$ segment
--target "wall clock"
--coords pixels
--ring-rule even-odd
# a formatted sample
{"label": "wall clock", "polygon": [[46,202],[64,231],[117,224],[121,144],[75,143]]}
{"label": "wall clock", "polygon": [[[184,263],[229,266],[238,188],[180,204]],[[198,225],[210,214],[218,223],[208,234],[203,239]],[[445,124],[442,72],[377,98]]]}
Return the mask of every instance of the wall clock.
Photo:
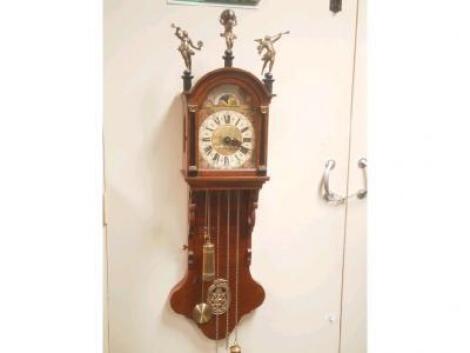
{"label": "wall clock", "polygon": [[[228,339],[242,317],[262,304],[265,298],[263,287],[250,275],[251,253],[251,235],[255,224],[259,190],[268,179],[267,171],[269,108],[272,96],[272,66],[274,62],[273,47],[268,35],[263,40],[267,48],[262,60],[271,64],[263,82],[250,72],[232,66],[233,57],[232,48],[236,37],[232,29],[237,23],[235,15],[231,10],[225,10],[219,19],[225,31],[220,35],[226,39],[226,48],[224,57],[225,67],[206,73],[192,87],[191,59],[195,52],[191,49],[202,49],[202,41],[194,45],[187,32],[173,25],[177,37],[181,40],[180,50],[187,68],[183,75],[184,91],[182,95],[184,112],[183,137],[183,175],[188,185],[188,242],[186,246],[188,253],[187,274],[173,289],[170,295],[170,304],[174,311],[191,319],[208,338],[215,340]],[[241,349],[235,339],[231,352],[237,352]],[[282,34],[272,37],[278,41]]]}

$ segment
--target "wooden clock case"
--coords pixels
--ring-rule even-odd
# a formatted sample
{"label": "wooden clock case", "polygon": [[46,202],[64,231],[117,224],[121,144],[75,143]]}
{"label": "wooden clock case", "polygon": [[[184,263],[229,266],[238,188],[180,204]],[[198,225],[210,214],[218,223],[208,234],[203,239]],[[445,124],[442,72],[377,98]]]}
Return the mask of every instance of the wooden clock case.
{"label": "wooden clock case", "polygon": [[[172,289],[170,296],[170,304],[174,311],[191,319],[195,305],[204,300],[203,294],[211,284],[202,281],[202,250],[204,242],[204,231],[208,228],[215,246],[216,260],[216,277],[228,279],[231,294],[230,307],[226,314],[214,316],[209,322],[197,325],[206,336],[212,339],[223,339],[234,329],[241,317],[261,305],[265,297],[264,289],[252,278],[249,268],[251,261],[251,236],[254,225],[259,191],[264,183],[269,179],[267,175],[267,154],[269,107],[272,95],[265,85],[253,74],[237,68],[225,67],[207,73],[189,90],[182,93],[184,113],[183,136],[183,164],[182,173],[189,187],[188,198],[188,259],[186,276]],[[198,160],[198,131],[201,118],[200,113],[204,102],[209,94],[214,88],[227,84],[238,86],[249,95],[251,104],[254,130],[257,143],[252,155],[254,168],[238,170],[204,169],[200,167]]]}

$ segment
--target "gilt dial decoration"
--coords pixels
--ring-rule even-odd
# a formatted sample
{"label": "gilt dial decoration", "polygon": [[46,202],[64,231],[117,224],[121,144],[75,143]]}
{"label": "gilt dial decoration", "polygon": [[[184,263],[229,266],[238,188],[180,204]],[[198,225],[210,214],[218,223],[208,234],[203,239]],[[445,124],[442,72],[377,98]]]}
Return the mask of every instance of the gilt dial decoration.
{"label": "gilt dial decoration", "polygon": [[201,123],[199,130],[199,151],[202,158],[206,161],[209,168],[218,169],[232,169],[245,168],[247,163],[251,158],[253,154],[255,143],[255,135],[252,123],[248,117],[239,112],[232,110],[222,110],[211,114]]}

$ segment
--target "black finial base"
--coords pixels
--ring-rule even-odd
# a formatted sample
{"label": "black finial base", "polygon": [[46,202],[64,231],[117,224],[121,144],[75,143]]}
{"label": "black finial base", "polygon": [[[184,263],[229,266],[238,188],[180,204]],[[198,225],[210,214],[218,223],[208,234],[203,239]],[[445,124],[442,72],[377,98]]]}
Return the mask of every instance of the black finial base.
{"label": "black finial base", "polygon": [[273,82],[275,81],[272,74],[268,72],[268,73],[265,74],[263,81],[265,85],[265,86],[271,95],[273,94]]}
{"label": "black finial base", "polygon": [[232,51],[227,49],[225,52],[223,57],[224,61],[224,66],[227,67],[232,67],[233,63],[234,55],[233,57]]}
{"label": "black finial base", "polygon": [[182,77],[183,81],[183,88],[184,92],[188,92],[191,89],[192,85],[192,78],[195,77],[190,74],[192,73],[186,70],[185,70]]}

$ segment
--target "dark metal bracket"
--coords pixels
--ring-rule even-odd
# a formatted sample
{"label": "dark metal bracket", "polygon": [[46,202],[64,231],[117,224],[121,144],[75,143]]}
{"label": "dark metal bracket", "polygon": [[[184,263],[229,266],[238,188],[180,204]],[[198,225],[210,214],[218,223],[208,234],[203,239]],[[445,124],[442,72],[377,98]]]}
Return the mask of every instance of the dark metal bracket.
{"label": "dark metal bracket", "polygon": [[342,0],[330,0],[330,11],[331,11],[336,14],[342,10]]}

